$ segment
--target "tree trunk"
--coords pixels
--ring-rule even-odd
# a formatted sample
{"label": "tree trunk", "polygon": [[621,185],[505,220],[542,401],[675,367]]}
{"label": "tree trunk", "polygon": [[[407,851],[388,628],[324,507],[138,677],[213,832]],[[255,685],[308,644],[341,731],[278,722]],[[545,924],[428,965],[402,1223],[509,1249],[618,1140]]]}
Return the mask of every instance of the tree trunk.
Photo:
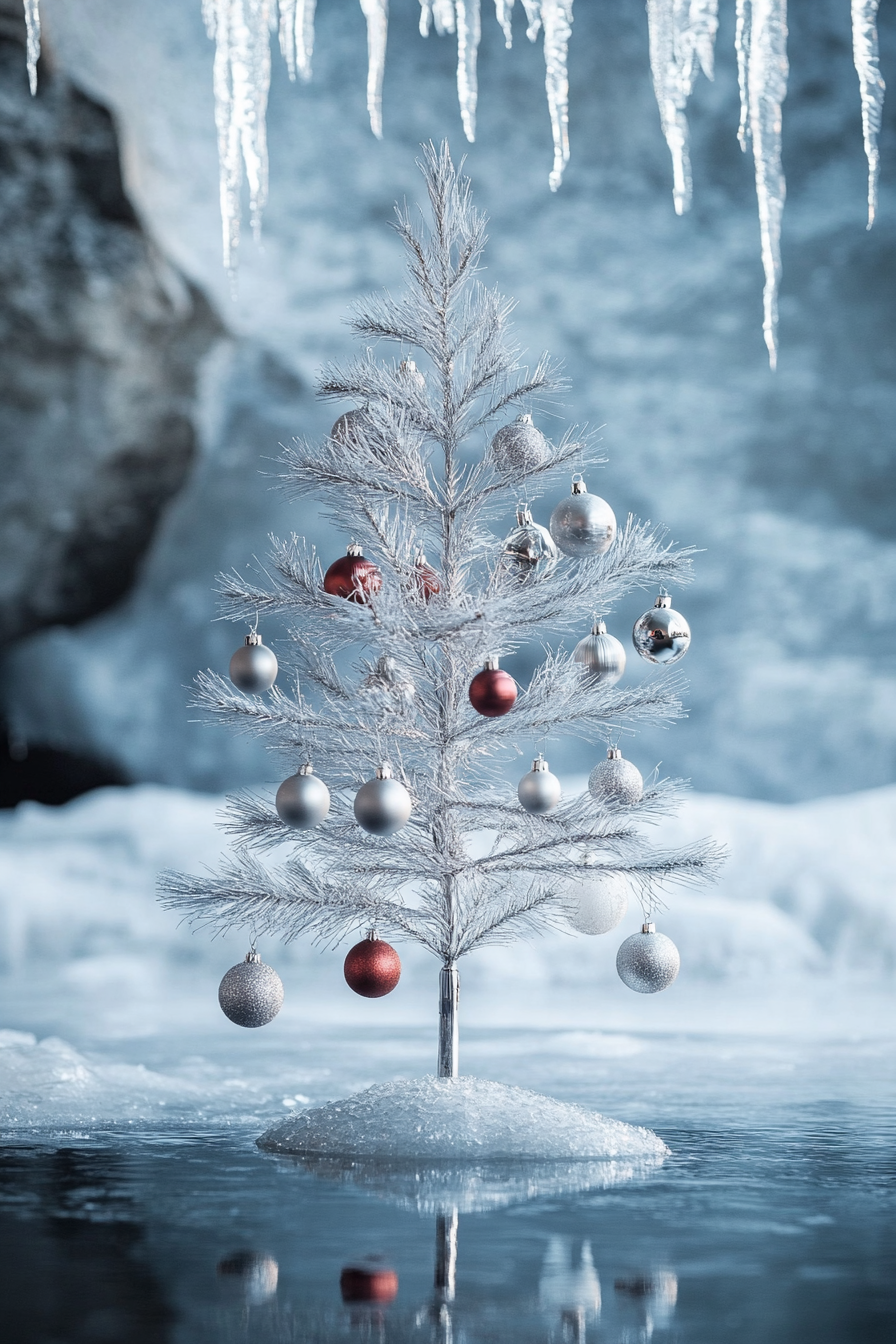
{"label": "tree trunk", "polygon": [[443,966],[440,973],[438,1078],[457,1078],[459,1070],[459,973],[456,965],[450,963]]}

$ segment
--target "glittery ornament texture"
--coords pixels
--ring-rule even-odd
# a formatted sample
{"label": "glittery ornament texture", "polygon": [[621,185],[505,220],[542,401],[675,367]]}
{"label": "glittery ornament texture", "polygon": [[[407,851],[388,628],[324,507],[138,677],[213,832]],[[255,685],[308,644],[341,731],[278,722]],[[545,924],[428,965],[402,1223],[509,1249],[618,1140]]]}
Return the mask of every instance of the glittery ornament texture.
{"label": "glittery ornament texture", "polygon": [[589,778],[589,791],[596,800],[613,802],[625,806],[635,806],[643,797],[643,778],[635,765],[621,756],[609,757],[599,763],[593,769]]}
{"label": "glittery ornament texture", "polygon": [[673,941],[662,933],[642,931],[631,936],[623,942],[617,953],[616,963],[618,975],[630,989],[643,994],[656,993],[669,987],[677,977],[680,967],[680,955]]}
{"label": "glittery ornament texture", "polygon": [[249,958],[231,968],[224,976],[219,987],[219,1003],[226,1016],[237,1025],[249,1028],[261,1027],[271,1022],[281,1009],[284,997],[283,986],[279,976],[272,968],[250,954]]}

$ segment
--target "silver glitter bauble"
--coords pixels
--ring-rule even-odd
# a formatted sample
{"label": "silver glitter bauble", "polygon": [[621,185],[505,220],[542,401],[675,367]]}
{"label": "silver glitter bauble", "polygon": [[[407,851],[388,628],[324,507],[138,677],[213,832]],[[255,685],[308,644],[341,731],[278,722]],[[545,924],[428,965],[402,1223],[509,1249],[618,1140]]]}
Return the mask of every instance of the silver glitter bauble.
{"label": "silver glitter bauble", "polygon": [[580,474],[573,477],[571,494],[559,503],[552,513],[550,521],[550,533],[562,552],[573,557],[586,557],[602,555],[611,547],[616,535],[616,518],[610,505],[600,497],[588,493],[584,482]]}
{"label": "silver glitter bauble", "polygon": [[518,577],[523,580],[548,573],[553,570],[559,559],[559,551],[548,530],[534,522],[531,512],[526,505],[520,504],[517,510],[517,525],[504,540],[502,548],[502,558],[506,566]]}
{"label": "silver glitter bauble", "polygon": [[624,674],[626,663],[625,649],[619,640],[607,633],[606,626],[602,620],[597,620],[592,628],[591,634],[579,641],[573,653],[573,659],[582,665],[590,680],[611,686],[616,684]]}
{"label": "silver glitter bauble", "polygon": [[425,375],[418,369],[414,360],[409,358],[401,361],[399,368],[399,374],[403,378],[410,384],[421,389],[425,387]]}
{"label": "silver glitter bauble", "polygon": [[260,635],[254,631],[247,636],[244,644],[232,656],[229,666],[229,676],[232,683],[240,690],[247,693],[258,694],[268,690],[274,685],[278,672],[278,661],[273,651],[262,643]]}
{"label": "silver glitter bauble", "polygon": [[371,423],[366,409],[352,409],[340,415],[330,430],[329,437],[344,446],[351,446],[364,441],[371,433]]}
{"label": "silver glitter bauble", "polygon": [[277,791],[275,804],[278,815],[285,824],[296,829],[307,829],[318,825],[327,817],[330,807],[330,793],[325,783],[314,774],[310,764],[301,766],[298,772],[283,781]]}
{"label": "silver glitter bauble", "polygon": [[401,673],[394,658],[388,655],[381,655],[372,669],[361,683],[361,691],[366,692],[376,692],[409,703],[413,701],[415,694],[415,686],[413,681]]}
{"label": "silver glitter bauble", "polygon": [[548,763],[540,753],[538,758],[533,761],[532,769],[520,780],[517,791],[520,804],[527,812],[537,815],[547,813],[559,804],[562,794],[560,780],[549,770]]}
{"label": "silver glitter bauble", "polygon": [[681,659],[687,651],[691,640],[691,633],[687,620],[671,608],[671,596],[661,591],[652,609],[641,616],[634,626],[632,634],[634,646],[640,656],[651,662],[668,665]]}
{"label": "silver glitter bauble", "polygon": [[564,890],[572,907],[567,920],[577,932],[592,936],[605,934],[618,926],[627,911],[631,884],[622,874],[614,872],[601,872],[599,867],[583,870],[582,876],[571,881]]}
{"label": "silver glitter bauble", "polygon": [[619,747],[610,747],[607,751],[607,758],[596,765],[589,776],[589,791],[596,800],[603,802],[611,802],[626,806],[633,806],[642,800],[643,792],[643,778],[635,765],[622,757]]}
{"label": "silver glitter bauble", "polygon": [[624,941],[617,952],[616,965],[619,976],[630,989],[643,994],[659,992],[669,987],[677,977],[680,967],[680,956],[677,948],[669,937],[656,932],[654,923],[644,923],[640,932],[631,936]]}
{"label": "silver glitter bauble", "polygon": [[491,440],[490,451],[496,467],[503,472],[533,469],[546,463],[551,448],[544,436],[534,424],[531,415],[524,414],[498,430]]}
{"label": "silver glitter bauble", "polygon": [[393,778],[390,766],[385,764],[376,770],[376,777],[362,785],[354,798],[354,814],[360,826],[369,833],[380,836],[388,836],[400,830],[408,821],[412,808],[412,800],[405,786],[399,781]]}
{"label": "silver glitter bauble", "polygon": [[227,971],[220,984],[218,994],[220,1006],[227,1017],[236,1024],[248,1028],[256,1028],[268,1024],[279,1012],[283,1004],[284,994],[282,982],[273,968],[263,963],[257,951],[250,951],[244,960]]}

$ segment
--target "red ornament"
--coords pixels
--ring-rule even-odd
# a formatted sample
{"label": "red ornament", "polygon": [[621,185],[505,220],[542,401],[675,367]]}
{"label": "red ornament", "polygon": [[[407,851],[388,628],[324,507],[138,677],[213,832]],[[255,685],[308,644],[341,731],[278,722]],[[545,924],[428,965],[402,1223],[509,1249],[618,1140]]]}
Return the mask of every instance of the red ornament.
{"label": "red ornament", "polygon": [[513,707],[517,697],[517,689],[513,678],[506,672],[500,669],[497,658],[488,658],[484,668],[472,680],[469,689],[469,699],[475,710],[484,717],[501,717]]}
{"label": "red ornament", "polygon": [[354,946],[347,954],[344,965],[345,980],[352,990],[363,997],[376,998],[385,996],[397,986],[401,972],[401,962],[398,954],[392,946],[371,934],[366,939]]}
{"label": "red ornament", "polygon": [[441,592],[441,582],[438,574],[428,563],[424,554],[420,551],[416,558],[412,577],[412,581],[416,592],[423,601],[427,602]]}
{"label": "red ornament", "polygon": [[384,1304],[393,1301],[398,1292],[399,1282],[397,1273],[392,1269],[385,1266],[366,1265],[347,1265],[342,1270],[340,1277],[340,1290],[343,1301],[347,1303],[369,1303]]}
{"label": "red ornament", "polygon": [[346,555],[333,563],[326,572],[323,582],[324,591],[331,595],[337,596],[359,603],[365,603],[371,594],[379,592],[382,586],[382,577],[377,565],[364,557],[360,546],[353,542],[347,549]]}

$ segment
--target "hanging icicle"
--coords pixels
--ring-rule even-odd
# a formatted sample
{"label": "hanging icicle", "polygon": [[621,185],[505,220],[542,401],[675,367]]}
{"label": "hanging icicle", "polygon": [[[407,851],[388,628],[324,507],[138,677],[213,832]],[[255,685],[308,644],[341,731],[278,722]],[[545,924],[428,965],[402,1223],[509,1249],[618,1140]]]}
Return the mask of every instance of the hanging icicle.
{"label": "hanging icicle", "polygon": [[688,127],[685,111],[699,68],[712,80],[714,73],[714,45],[718,24],[718,0],[647,0],[651,69],[662,129],[671,153],[673,166],[673,200],[676,213],[682,215],[691,205],[692,189]]}
{"label": "hanging icicle", "polygon": [[311,66],[314,41],[314,25],[316,0],[279,0],[280,18],[279,38],[281,51],[287,64],[290,80],[295,80],[297,73],[304,82],[310,80],[312,71]]}
{"label": "hanging icicle", "polygon": [[26,49],[27,70],[31,95],[35,97],[37,90],[37,68],[41,51],[41,26],[39,6],[39,0],[24,0],[24,10],[27,30]]}
{"label": "hanging icicle", "polygon": [[496,18],[503,32],[505,40],[505,48],[512,49],[512,13],[514,0],[495,0]]}
{"label": "hanging icicle", "polygon": [[367,105],[371,128],[375,138],[382,139],[382,90],[384,77],[388,21],[388,0],[359,0],[367,22],[368,54]]}
{"label": "hanging icicle", "polygon": [[851,0],[854,65],[859,76],[864,146],[868,164],[868,229],[872,228],[876,213],[880,162],[878,144],[878,136],[881,126],[885,89],[885,83],[880,73],[878,38],[876,22],[880,0]]}
{"label": "hanging icicle", "polygon": [[546,74],[546,90],[549,108],[554,146],[554,161],[549,183],[551,190],[556,191],[561,184],[564,170],[570,158],[568,105],[569,89],[567,66],[568,45],[571,37],[573,0],[541,0],[541,19],[544,31],[544,50]]}
{"label": "hanging icicle", "polygon": [[275,0],[203,0],[203,13],[209,37],[215,41],[214,82],[215,115],[218,137],[224,265],[229,272],[234,273],[240,233],[240,202],[243,165],[249,186],[251,223],[256,237],[260,234],[261,217],[267,194],[268,167],[265,122],[271,68],[270,34],[275,18]]}
{"label": "hanging icicle", "polygon": [[468,141],[473,142],[475,138],[475,123],[478,94],[477,68],[478,50],[481,34],[480,0],[455,0],[458,55],[457,76],[458,93],[463,130]]}
{"label": "hanging icicle", "polygon": [[762,262],[765,276],[763,331],[771,368],[775,370],[777,359],[778,290],[781,274],[780,235],[786,188],[782,165],[782,105],[786,94],[788,78],[786,0],[738,0],[737,30],[738,54],[742,102],[740,141],[745,150],[747,139],[752,141],[759,218]]}

